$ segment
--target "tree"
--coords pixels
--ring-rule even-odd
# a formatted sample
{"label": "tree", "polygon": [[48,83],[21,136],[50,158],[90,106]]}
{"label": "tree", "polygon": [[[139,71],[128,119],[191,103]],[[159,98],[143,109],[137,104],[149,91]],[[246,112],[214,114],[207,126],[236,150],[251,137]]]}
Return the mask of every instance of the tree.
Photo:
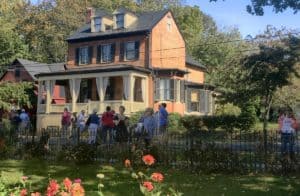
{"label": "tree", "polygon": [[[274,8],[272,9],[277,13],[285,11],[287,9],[292,9],[296,14],[300,9],[300,1],[298,0],[251,0],[251,5],[247,5],[247,7],[246,8],[249,13],[257,15],[264,15],[264,7],[270,6]],[[215,2],[219,0],[217,0],[210,0],[210,2]]]}
{"label": "tree", "polygon": [[251,87],[248,90],[248,95],[258,96],[263,102],[263,106],[264,110],[263,117],[264,145],[266,152],[267,142],[267,127],[269,114],[273,98],[275,93],[278,89],[290,84],[291,82],[290,80],[293,75],[299,77],[296,66],[299,61],[299,56],[295,53],[294,46],[299,43],[299,39],[291,37],[273,46],[260,45],[258,53],[247,56],[243,59],[242,63],[245,69],[248,73],[242,82],[247,84]]}
{"label": "tree", "polygon": [[17,105],[21,107],[27,106],[25,107],[31,108],[36,101],[36,97],[34,94],[34,87],[33,83],[25,82],[21,82],[23,83],[1,83],[0,86],[0,108],[7,109],[11,109],[12,104],[13,105]]}

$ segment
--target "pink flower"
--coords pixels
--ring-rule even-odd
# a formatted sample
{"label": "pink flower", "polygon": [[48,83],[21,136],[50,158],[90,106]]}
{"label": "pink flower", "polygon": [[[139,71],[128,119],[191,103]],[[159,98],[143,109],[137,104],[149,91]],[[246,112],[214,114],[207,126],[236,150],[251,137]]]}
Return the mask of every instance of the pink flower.
{"label": "pink flower", "polygon": [[20,193],[20,196],[26,196],[27,194],[27,189],[22,189]]}
{"label": "pink flower", "polygon": [[56,180],[51,180],[49,183],[48,187],[47,188],[47,196],[54,196],[58,193],[59,189],[59,185]]}
{"label": "pink flower", "polygon": [[69,178],[65,178],[63,181],[64,187],[66,191],[70,192],[72,186],[72,182]]}
{"label": "pink flower", "polygon": [[155,158],[151,155],[150,154],[143,156],[143,158],[142,159],[145,164],[149,166],[153,164],[154,164],[155,160]]}
{"label": "pink flower", "polygon": [[143,183],[143,187],[145,187],[150,193],[154,188],[154,187],[152,183],[153,182],[146,181]]}
{"label": "pink flower", "polygon": [[151,175],[151,179],[156,182],[162,182],[164,178],[164,176],[160,173],[154,173]]}
{"label": "pink flower", "polygon": [[80,178],[78,178],[74,180],[74,183],[78,183],[81,184],[81,182],[82,182]]}
{"label": "pink flower", "polygon": [[24,181],[27,181],[28,179],[28,177],[27,176],[23,176],[20,178]]}

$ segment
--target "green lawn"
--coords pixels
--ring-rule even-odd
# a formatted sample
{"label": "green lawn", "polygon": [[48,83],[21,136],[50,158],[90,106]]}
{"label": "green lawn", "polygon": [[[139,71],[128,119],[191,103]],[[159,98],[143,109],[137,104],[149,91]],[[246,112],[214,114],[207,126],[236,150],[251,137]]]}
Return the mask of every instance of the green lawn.
{"label": "green lawn", "polygon": [[[97,179],[96,174],[100,172],[105,174],[105,178],[104,182],[105,186],[104,191],[106,195],[139,195],[139,188],[135,181],[130,176],[129,172],[122,167],[114,167],[107,165],[95,165],[77,166],[71,163],[55,164],[49,164],[43,161],[16,161],[9,160],[5,161],[0,161],[0,169],[2,173],[7,179],[7,183],[12,183],[16,181],[23,175],[31,177],[34,189],[40,191],[45,189],[49,177],[57,179],[60,181],[65,177],[73,178],[81,178],[85,189],[88,196],[96,195]],[[165,175],[165,181],[167,184],[189,196],[208,195],[253,195],[257,196],[262,195],[300,195],[300,177],[279,177],[268,175],[263,176],[259,175],[247,175],[243,176],[235,175],[197,175],[191,172],[181,170],[167,169],[162,169],[157,168],[152,171],[162,171]]]}

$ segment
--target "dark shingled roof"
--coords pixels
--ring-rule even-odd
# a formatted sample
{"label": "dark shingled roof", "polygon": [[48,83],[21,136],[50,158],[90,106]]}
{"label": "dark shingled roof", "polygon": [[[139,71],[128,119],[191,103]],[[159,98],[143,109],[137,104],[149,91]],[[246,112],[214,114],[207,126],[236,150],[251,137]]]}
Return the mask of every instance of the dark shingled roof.
{"label": "dark shingled roof", "polygon": [[192,57],[188,55],[186,55],[186,64],[193,66],[195,66],[199,68],[205,69],[206,70],[207,69],[206,66],[197,61]]}
{"label": "dark shingled roof", "polygon": [[24,59],[18,58],[14,61],[18,61],[26,70],[35,81],[36,79],[35,75],[39,74],[40,73],[47,73],[51,72],[64,70],[64,63],[59,63],[49,64],[36,62]]}
{"label": "dark shingled roof", "polygon": [[119,35],[124,35],[138,33],[146,33],[150,32],[153,27],[170,11],[168,10],[164,10],[160,11],[144,12],[135,15],[139,18],[138,19],[135,23],[130,26],[126,28],[120,29],[115,29],[109,30],[102,32],[91,32],[91,24],[89,23],[85,25],[67,39],[70,42],[78,40],[96,38],[107,37],[111,37]]}
{"label": "dark shingled roof", "polygon": [[114,65],[103,66],[89,67],[81,67],[69,69],[61,71],[52,72],[44,73],[40,73],[36,75],[36,77],[45,76],[49,76],[68,75],[77,74],[96,73],[106,72],[119,71],[127,71],[132,70],[144,73],[150,73],[152,72],[148,69],[136,66],[123,64],[118,64]]}

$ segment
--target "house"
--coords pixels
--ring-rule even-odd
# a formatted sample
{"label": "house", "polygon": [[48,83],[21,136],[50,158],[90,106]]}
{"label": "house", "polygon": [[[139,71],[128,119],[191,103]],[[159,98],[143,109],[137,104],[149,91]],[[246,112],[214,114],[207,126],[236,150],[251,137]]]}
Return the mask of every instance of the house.
{"label": "house", "polygon": [[[66,70],[42,73],[37,74],[40,89],[46,89],[46,102],[41,102],[41,92],[39,93],[38,116],[37,128],[41,128],[51,125],[60,125],[62,111],[66,107],[73,112],[78,112],[83,109],[90,113],[94,108],[102,113],[108,105],[117,112],[120,105],[125,106],[127,114],[143,110],[148,107],[156,109],[161,102],[166,102],[168,111],[183,114],[213,114],[213,87],[205,84],[204,79],[206,67],[193,59],[186,54],[185,42],[175,21],[172,12],[168,10],[139,13],[134,13],[125,9],[118,9],[111,14],[101,10],[89,8],[87,14],[87,23],[79,29],[67,39],[68,47]],[[53,103],[53,88],[57,84],[65,89],[65,103]]]}
{"label": "house", "polygon": [[[64,64],[62,63],[48,64],[36,62],[24,59],[18,58],[17,58],[10,64],[9,64],[7,69],[0,78],[0,83],[3,82],[31,82],[38,83],[36,78],[35,75],[42,72],[44,73],[48,73],[54,71],[60,71],[64,70]],[[64,102],[64,96],[61,96],[59,86],[55,86],[53,97],[53,101],[58,103],[63,102]],[[36,87],[36,95],[38,90]]]}

